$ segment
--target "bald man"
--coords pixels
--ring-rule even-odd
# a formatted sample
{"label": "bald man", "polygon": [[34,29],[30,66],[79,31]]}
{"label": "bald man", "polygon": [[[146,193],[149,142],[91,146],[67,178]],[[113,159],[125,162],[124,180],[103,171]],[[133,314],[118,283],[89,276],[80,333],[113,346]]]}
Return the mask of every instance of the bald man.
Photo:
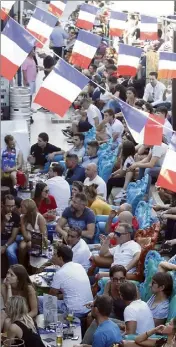
{"label": "bald man", "polygon": [[[115,230],[118,226],[119,222],[123,222],[127,223],[132,227],[134,232],[138,231],[139,225],[136,217],[132,215],[132,207],[130,204],[126,203],[125,203],[123,204],[122,204],[117,212],[114,210],[111,211],[109,215],[108,219],[105,226],[105,233],[109,234],[110,233],[115,231]],[[118,219],[117,221],[113,223],[113,220],[117,215]]]}
{"label": "bald man", "polygon": [[90,163],[85,170],[86,178],[84,182],[85,187],[86,186],[89,186],[93,184],[97,184],[98,186],[97,190],[97,194],[100,195],[106,200],[107,194],[107,190],[105,181],[98,175],[98,169],[96,164],[94,163]]}

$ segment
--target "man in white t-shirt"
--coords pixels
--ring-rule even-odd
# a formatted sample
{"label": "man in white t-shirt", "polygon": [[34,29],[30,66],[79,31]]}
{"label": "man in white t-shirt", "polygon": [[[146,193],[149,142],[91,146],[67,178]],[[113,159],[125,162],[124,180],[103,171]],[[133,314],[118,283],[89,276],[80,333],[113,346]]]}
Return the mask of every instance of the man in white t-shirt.
{"label": "man in white t-shirt", "polygon": [[[93,301],[93,298],[90,284],[89,279],[85,270],[81,265],[72,261],[73,257],[73,252],[69,247],[65,245],[60,245],[57,250],[57,254],[54,255],[52,260],[54,264],[61,267],[54,275],[53,279],[49,293],[51,295],[58,296],[61,292],[63,296],[63,300],[58,300],[58,308],[64,312],[68,311],[73,312],[76,316],[80,317],[84,315],[89,311],[85,305],[89,302]],[[39,296],[39,310],[41,307],[42,300]]]}
{"label": "man in white t-shirt", "polygon": [[82,232],[83,231],[79,228],[75,228],[77,227],[70,229],[68,230],[67,241],[68,245],[72,248],[73,256],[73,261],[74,263],[78,263],[82,265],[86,271],[87,273],[89,266],[90,268],[90,261],[91,253],[89,248],[86,242],[81,238]]}
{"label": "man in white t-shirt", "polygon": [[68,205],[71,194],[70,189],[70,187],[67,181],[62,177],[64,170],[64,168],[58,163],[59,164],[54,164],[49,170],[49,178],[46,183],[49,189],[50,194],[53,195],[56,201],[58,209],[61,211],[63,211]]}
{"label": "man in white t-shirt", "polygon": [[150,188],[152,178],[157,178],[159,175],[166,153],[168,149],[168,144],[167,146],[164,142],[159,146],[151,146],[150,145],[151,149],[147,157],[142,160],[138,162],[133,163],[129,168],[128,171],[132,171],[137,168],[139,168],[139,179],[142,179],[143,176],[147,174],[149,175],[149,181],[146,194],[147,193],[148,195]]}
{"label": "man in white t-shirt", "polygon": [[110,248],[109,249],[111,236],[108,236],[103,243],[100,250],[100,257],[109,257],[109,258],[113,256],[113,261],[112,265],[122,265],[126,268],[127,272],[134,273],[135,273],[136,269],[136,266],[139,260],[141,252],[141,246],[136,242],[130,239],[133,232],[132,228],[129,224],[125,223],[119,223],[118,227],[115,230],[115,236],[117,237],[118,241],[118,245],[114,247]]}
{"label": "man in white t-shirt", "polygon": [[121,297],[125,302],[127,306],[124,311],[124,318],[126,329],[126,334],[141,334],[154,328],[155,326],[152,313],[146,302],[145,302],[140,299],[138,299],[138,294],[137,289],[135,284],[131,282],[124,282],[120,287],[120,293]]}
{"label": "man in white t-shirt", "polygon": [[94,163],[90,163],[92,164],[88,164],[85,171],[86,175],[86,178],[84,182],[84,185],[87,186],[94,184],[97,184],[98,186],[97,191],[98,195],[101,195],[106,201],[107,193],[107,189],[105,181],[97,174],[98,170],[97,169],[97,165]]}
{"label": "man in white t-shirt", "polygon": [[122,122],[117,119],[115,119],[115,114],[113,110],[111,109],[107,109],[104,113],[104,120],[108,122],[106,124],[106,128],[107,134],[109,134],[111,138],[112,136],[113,142],[121,142],[122,140],[122,138],[121,138],[124,131],[124,127],[122,123]]}
{"label": "man in white t-shirt", "polygon": [[164,106],[159,106],[161,107],[157,107],[156,112],[156,114],[164,119],[165,119],[165,121],[163,131],[163,135],[166,143],[168,144],[172,141],[171,140],[173,133],[173,128],[171,124],[168,120],[167,117],[168,111],[166,107]]}
{"label": "man in white t-shirt", "polygon": [[92,126],[96,127],[102,120],[102,115],[100,111],[94,104],[90,104],[90,105],[87,110],[87,115],[88,121]]}

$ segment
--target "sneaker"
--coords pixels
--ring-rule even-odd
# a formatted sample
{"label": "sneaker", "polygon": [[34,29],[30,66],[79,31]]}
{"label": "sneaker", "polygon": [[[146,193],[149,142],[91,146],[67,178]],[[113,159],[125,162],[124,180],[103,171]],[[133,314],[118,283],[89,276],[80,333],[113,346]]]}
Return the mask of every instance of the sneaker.
{"label": "sneaker", "polygon": [[31,108],[31,112],[33,113],[37,113],[38,111],[38,110]]}
{"label": "sneaker", "polygon": [[72,136],[72,134],[64,131],[63,129],[62,131],[63,135],[69,138],[73,137]]}
{"label": "sneaker", "polygon": [[67,142],[68,143],[73,144],[73,140],[72,139],[68,139]]}

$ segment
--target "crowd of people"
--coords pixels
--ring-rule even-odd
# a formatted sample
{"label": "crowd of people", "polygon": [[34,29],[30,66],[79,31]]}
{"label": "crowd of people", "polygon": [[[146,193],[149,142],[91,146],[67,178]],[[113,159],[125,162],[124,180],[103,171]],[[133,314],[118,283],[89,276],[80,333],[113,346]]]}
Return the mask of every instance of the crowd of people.
{"label": "crowd of people", "polygon": [[[50,143],[48,134],[42,131],[38,136],[37,143],[32,144],[26,165],[24,165],[23,154],[19,149],[12,134],[6,135],[4,139],[6,147],[1,154],[2,185],[8,187],[8,193],[2,194],[1,205],[1,262],[3,267],[5,256],[8,260],[9,268],[1,287],[1,331],[7,333],[7,337],[23,338],[26,347],[31,347],[32,343],[39,347],[43,345],[36,326],[36,316],[43,313],[43,296],[38,296],[35,287],[30,278],[31,270],[29,256],[33,246],[33,232],[42,236],[42,249],[49,247],[49,226],[53,221],[59,242],[55,248],[52,257],[39,271],[52,263],[58,267],[49,289],[49,294],[57,297],[58,312],[71,312],[81,320],[86,318],[87,323],[81,346],[103,347],[122,346],[151,346],[176,347],[176,308],[171,317],[169,313],[171,300],[176,294],[174,285],[176,265],[176,196],[174,192],[159,188],[158,193],[163,205],[153,203],[152,212],[160,223],[157,243],[162,242],[161,252],[167,252],[167,259],[161,258],[149,284],[147,301],[142,300],[138,284],[131,280],[143,258],[143,246],[138,240],[137,235],[141,223],[127,199],[127,192],[131,182],[141,181],[143,177],[149,176],[145,194],[142,199],[147,205],[152,194],[152,188],[158,177],[173,134],[172,121],[172,90],[168,89],[171,81],[163,82],[159,81],[157,71],[151,71],[147,77],[146,52],[163,50],[167,51],[172,37],[170,27],[165,40],[163,31],[158,29],[158,40],[144,43],[143,55],[136,76],[118,76],[117,71],[118,54],[108,43],[107,30],[108,6],[102,2],[98,2],[99,10],[95,32],[102,36],[102,42],[87,70],[74,66],[89,78],[89,82],[72,105],[72,125],[62,131],[69,144],[69,151],[64,151],[59,140],[57,146]],[[34,63],[34,51],[31,52],[22,67],[25,85],[30,87],[31,97],[35,92],[35,82],[38,68],[43,69],[46,78],[61,56],[69,63],[72,50],[78,31],[74,25],[77,15],[77,10],[71,16],[73,24],[64,29],[58,21],[50,37],[51,42],[50,46],[55,56],[44,56],[42,68]],[[147,146],[136,143],[124,120],[120,105],[120,99],[134,108],[164,118],[163,138],[160,146]],[[134,24],[125,33],[120,42],[134,43],[134,38],[139,41],[138,19],[131,15],[128,22]],[[115,152],[115,157],[109,177],[103,176],[100,169],[103,150],[109,148],[105,169]],[[95,253],[91,249],[97,239],[98,220],[105,222],[103,232],[98,234],[99,240]],[[101,295],[94,295],[94,287],[101,278],[106,282]],[[31,197],[23,199],[18,196],[21,190],[30,191]],[[96,264],[95,272],[91,276],[89,271],[94,260]],[[126,340],[126,335],[132,335],[131,341]],[[37,183],[32,181],[36,174],[38,178]],[[146,280],[143,268],[142,281]]]}

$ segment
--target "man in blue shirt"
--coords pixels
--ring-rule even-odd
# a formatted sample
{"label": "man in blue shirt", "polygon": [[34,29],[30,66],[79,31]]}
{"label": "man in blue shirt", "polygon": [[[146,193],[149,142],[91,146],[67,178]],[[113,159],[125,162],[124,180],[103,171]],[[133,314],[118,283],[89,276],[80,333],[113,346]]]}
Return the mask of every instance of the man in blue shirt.
{"label": "man in blue shirt", "polygon": [[[111,347],[114,345],[113,344],[122,342],[122,337],[118,325],[108,319],[110,314],[112,310],[112,299],[110,296],[106,295],[101,295],[103,296],[97,296],[97,297],[92,305],[92,309],[91,311],[92,317],[96,319],[98,326],[94,334],[93,339],[92,347]],[[82,344],[81,347],[88,347],[90,346],[86,345]]]}
{"label": "man in blue shirt", "polygon": [[[69,36],[67,32],[61,27],[61,24],[58,20],[50,36],[50,39],[52,44],[52,48],[55,54],[56,54],[61,57],[62,55],[62,49],[65,44],[64,40],[67,39],[68,39]],[[54,57],[56,58],[57,61],[58,59],[58,57]]]}
{"label": "man in blue shirt", "polygon": [[84,182],[85,178],[85,168],[78,164],[79,160],[77,155],[75,154],[70,154],[68,153],[66,157],[66,166],[68,170],[67,170],[65,178],[67,182],[68,182],[71,186],[74,181],[79,181]]}

